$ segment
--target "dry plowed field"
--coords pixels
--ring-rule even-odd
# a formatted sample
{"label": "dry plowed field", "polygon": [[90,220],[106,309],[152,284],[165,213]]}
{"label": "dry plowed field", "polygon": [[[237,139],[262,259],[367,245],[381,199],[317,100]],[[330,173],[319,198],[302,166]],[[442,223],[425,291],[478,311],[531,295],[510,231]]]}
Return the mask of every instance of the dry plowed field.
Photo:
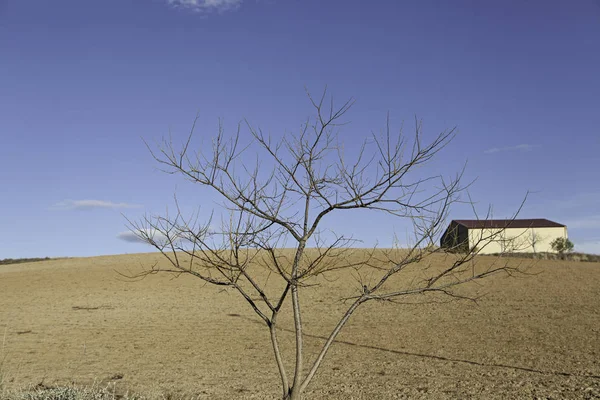
{"label": "dry plowed field", "polygon": [[[82,384],[114,382],[119,390],[154,396],[192,396],[209,399],[266,399],[279,397],[279,380],[267,330],[246,303],[234,292],[207,285],[190,276],[153,275],[136,282],[128,281],[116,272],[134,273],[162,259],[155,253],[68,259],[0,266],[0,373],[8,389],[41,383],[51,385],[71,383]],[[463,294],[484,295],[477,303],[458,301],[430,304],[428,296],[415,299],[422,304],[367,303],[360,308],[345,327],[307,391],[307,399],[583,399],[600,398],[600,264],[557,261],[538,261],[528,269],[529,275],[513,278],[498,275],[464,289]],[[300,291],[306,335],[305,344],[308,358],[312,358],[348,304],[337,300],[358,290],[355,277],[337,272]],[[293,351],[292,318],[281,315],[280,339],[289,365]],[[480,265],[493,262],[494,258],[481,256],[477,261]],[[532,262],[514,259],[511,264]]]}

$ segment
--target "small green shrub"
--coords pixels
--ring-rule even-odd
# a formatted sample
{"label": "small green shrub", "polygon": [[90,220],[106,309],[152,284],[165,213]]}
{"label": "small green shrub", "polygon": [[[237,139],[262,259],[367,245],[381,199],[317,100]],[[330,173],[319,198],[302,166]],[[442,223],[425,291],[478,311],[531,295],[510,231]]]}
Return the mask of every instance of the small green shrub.
{"label": "small green shrub", "polygon": [[550,243],[551,246],[554,251],[558,252],[561,256],[565,254],[565,253],[569,253],[574,250],[574,245],[569,239],[562,237],[558,237]]}

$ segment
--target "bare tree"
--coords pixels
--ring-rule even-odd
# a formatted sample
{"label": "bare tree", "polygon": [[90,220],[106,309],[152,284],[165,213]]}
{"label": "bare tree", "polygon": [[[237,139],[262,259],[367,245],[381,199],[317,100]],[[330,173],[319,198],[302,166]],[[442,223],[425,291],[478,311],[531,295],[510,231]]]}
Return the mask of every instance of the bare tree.
{"label": "bare tree", "polygon": [[[446,265],[424,265],[423,261],[433,254],[444,252],[433,244],[443,229],[450,207],[466,188],[461,183],[462,171],[449,179],[441,175],[422,177],[417,172],[443,149],[455,136],[455,129],[444,131],[429,141],[423,141],[421,121],[416,121],[414,136],[391,132],[388,116],[385,132],[368,137],[351,158],[339,141],[338,131],[343,124],[342,120],[355,101],[351,99],[339,107],[325,100],[325,92],[318,100],[308,95],[315,112],[298,133],[275,140],[246,122],[243,126],[250,132],[245,136],[241,134],[242,123],[235,134],[227,137],[221,125],[209,148],[193,151],[197,118],[187,139],[180,148],[176,148],[169,137],[157,150],[149,149],[166,172],[181,175],[221,196],[226,217],[222,217],[220,227],[215,227],[215,217],[201,223],[196,217],[184,218],[178,204],[175,215],[148,216],[139,222],[130,222],[130,228],[141,239],[157,248],[169,261],[167,269],[156,266],[144,273],[164,271],[191,275],[208,283],[237,291],[269,329],[275,361],[280,375],[283,399],[300,399],[344,325],[361,304],[372,301],[397,301],[408,296],[434,294],[461,297],[454,289],[459,285],[478,280],[500,271],[513,272],[507,264],[493,264],[483,269],[473,263],[477,246],[463,254],[446,254]],[[359,283],[356,295],[346,299],[347,309],[315,357],[309,361],[303,349],[302,291],[319,275],[341,269],[353,273],[367,267],[375,278]],[[412,245],[400,251],[366,251],[360,259],[345,256],[354,243],[352,236],[321,230],[331,213],[348,213],[360,209],[386,214],[390,217],[410,221],[414,229]],[[278,315],[293,313],[295,344],[293,370],[287,371],[278,340]],[[410,266],[423,266],[423,279],[398,286],[402,279],[392,279]],[[267,287],[258,277],[261,271],[268,270],[280,284]],[[282,247],[293,248],[292,254],[281,251]]]}
{"label": "bare tree", "polygon": [[544,238],[543,236],[536,232],[534,228],[531,228],[531,232],[529,238],[528,236],[528,241],[529,247],[531,247],[535,257],[537,254],[537,247],[539,243],[543,242]]}

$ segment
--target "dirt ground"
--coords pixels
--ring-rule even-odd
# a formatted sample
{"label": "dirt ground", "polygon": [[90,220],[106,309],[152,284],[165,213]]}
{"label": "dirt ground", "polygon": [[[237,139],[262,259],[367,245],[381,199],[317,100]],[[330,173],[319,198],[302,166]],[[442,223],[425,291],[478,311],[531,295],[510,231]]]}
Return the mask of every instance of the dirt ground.
{"label": "dirt ground", "polygon": [[[137,271],[163,259],[154,253],[57,260],[0,266],[0,374],[9,389],[40,383],[51,385],[73,382],[82,384],[114,382],[117,388],[151,396],[192,396],[209,399],[266,399],[279,397],[279,380],[266,328],[236,293],[205,285],[190,276],[152,275],[139,282],[126,281],[117,272]],[[408,304],[368,303],[354,315],[341,334],[306,393],[306,399],[583,399],[600,398],[600,264],[543,260],[529,269],[540,274],[516,278],[496,276],[464,290],[486,295],[476,304],[462,301],[439,304]],[[301,291],[308,356],[312,358],[347,305],[337,300],[357,289],[355,278],[338,274]],[[282,317],[280,339],[287,355],[293,352],[292,319]],[[480,257],[478,263],[492,263],[492,257]]]}

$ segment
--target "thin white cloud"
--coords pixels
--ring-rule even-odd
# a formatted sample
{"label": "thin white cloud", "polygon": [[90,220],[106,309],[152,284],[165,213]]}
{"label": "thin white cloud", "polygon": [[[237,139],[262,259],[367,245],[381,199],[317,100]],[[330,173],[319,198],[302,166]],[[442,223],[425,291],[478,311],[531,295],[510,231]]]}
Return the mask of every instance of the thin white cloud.
{"label": "thin white cloud", "polygon": [[600,229],[600,215],[592,215],[590,216],[584,217],[568,220],[565,223],[568,229]]}
{"label": "thin white cloud", "polygon": [[[118,239],[131,243],[141,243],[145,244],[152,245],[152,244],[145,240],[146,237],[154,241],[157,245],[162,246],[169,245],[170,242],[166,235],[158,230],[153,228],[149,228],[145,229],[141,229],[137,231],[128,231],[120,232],[117,236]],[[174,244],[178,246],[188,243],[191,243],[182,235],[176,235],[170,239],[172,239]]]}
{"label": "thin white cloud", "polygon": [[99,200],[75,200],[67,199],[56,204],[51,208],[58,209],[66,210],[87,209],[116,209],[135,208],[139,208],[143,206],[141,205],[121,202],[117,203],[109,201]]}
{"label": "thin white cloud", "polygon": [[600,255],[600,237],[595,239],[588,240],[581,242],[574,241],[575,247],[575,251],[588,254],[595,254]]}
{"label": "thin white cloud", "polygon": [[[141,238],[138,234],[132,231],[127,231],[118,233],[117,238],[127,242],[134,243],[143,243],[147,244],[147,242]],[[158,243],[166,241],[166,237],[161,233],[154,229],[146,229],[144,230],[147,235]]]}
{"label": "thin white cloud", "polygon": [[535,148],[540,147],[540,145],[522,144],[518,144],[520,145],[505,147],[497,147],[488,149],[483,152],[486,154],[491,154],[500,152],[513,151],[519,151],[523,152],[525,151],[529,151]]}
{"label": "thin white cloud", "polygon": [[205,13],[210,12],[219,12],[232,11],[238,9],[244,0],[167,0],[168,4],[174,7],[188,9],[197,12],[201,12]]}
{"label": "thin white cloud", "polygon": [[559,199],[546,201],[548,206],[558,210],[584,209],[589,211],[596,210],[600,211],[600,192],[580,192],[572,193],[568,192],[565,197]]}
{"label": "thin white cloud", "polygon": [[[135,229],[118,233],[116,237],[121,240],[131,243],[142,243],[152,245],[145,239],[147,238],[154,241],[157,245],[162,246],[170,245],[171,240],[178,247],[186,245],[194,245],[195,239],[186,233],[178,232],[172,232],[168,235],[172,236],[170,241],[165,234],[158,229],[154,228],[141,228],[139,229]],[[212,230],[209,226],[208,230]]]}

